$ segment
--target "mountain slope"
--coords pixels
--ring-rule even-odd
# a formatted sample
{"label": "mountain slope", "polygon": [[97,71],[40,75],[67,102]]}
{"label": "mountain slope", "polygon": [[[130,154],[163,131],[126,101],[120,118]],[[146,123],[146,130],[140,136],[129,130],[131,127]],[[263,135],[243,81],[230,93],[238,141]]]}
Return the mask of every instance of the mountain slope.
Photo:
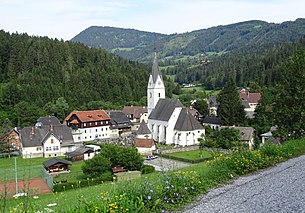
{"label": "mountain slope", "polygon": [[305,34],[305,19],[298,19],[294,21],[284,22],[280,24],[269,23],[255,20],[222,26],[220,26],[179,34],[166,35],[135,30],[109,27],[90,27],[73,38],[72,41],[76,42],[80,42],[92,47],[99,47],[104,48],[116,54],[129,59],[147,62],[151,62],[151,54],[156,47],[161,59],[166,59],[173,60],[189,56],[191,57],[203,55],[207,55],[211,52],[216,53],[222,53],[235,50],[249,46],[261,46],[280,43],[293,42]]}

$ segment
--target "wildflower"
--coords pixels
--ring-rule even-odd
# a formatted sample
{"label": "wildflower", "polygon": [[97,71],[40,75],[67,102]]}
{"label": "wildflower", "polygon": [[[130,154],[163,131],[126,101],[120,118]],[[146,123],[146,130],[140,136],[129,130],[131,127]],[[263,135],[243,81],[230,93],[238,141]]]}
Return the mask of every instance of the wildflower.
{"label": "wildflower", "polygon": [[151,189],[148,191],[151,193],[154,191]]}
{"label": "wildflower", "polygon": [[[36,196],[33,196],[34,199],[38,199],[40,197]],[[21,203],[23,202],[19,203],[22,205]]]}
{"label": "wildflower", "polygon": [[147,200],[144,200],[144,203],[147,203]]}
{"label": "wildflower", "polygon": [[170,181],[166,180],[166,184],[170,183],[168,182]]}
{"label": "wildflower", "polygon": [[148,196],[147,199],[150,200],[151,200],[151,196]]}
{"label": "wildflower", "polygon": [[171,199],[171,203],[174,203],[174,199]]}
{"label": "wildflower", "polygon": [[166,186],[166,189],[170,189],[170,187],[168,186]]}
{"label": "wildflower", "polygon": [[188,187],[184,187],[185,190],[188,190]]}
{"label": "wildflower", "polygon": [[55,206],[58,204],[56,203],[51,203],[46,206],[50,207]]}
{"label": "wildflower", "polygon": [[167,197],[165,196],[163,200],[166,201],[167,201]]}
{"label": "wildflower", "polygon": [[195,189],[193,185],[191,188],[193,191]]}

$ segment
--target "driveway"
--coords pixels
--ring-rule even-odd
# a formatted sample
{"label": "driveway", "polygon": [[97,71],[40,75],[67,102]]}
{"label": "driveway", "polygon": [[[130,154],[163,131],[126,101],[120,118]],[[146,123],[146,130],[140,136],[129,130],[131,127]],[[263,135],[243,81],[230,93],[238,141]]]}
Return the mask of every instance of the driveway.
{"label": "driveway", "polygon": [[255,174],[236,179],[233,183],[211,190],[208,194],[201,196],[198,201],[187,206],[184,213],[236,213],[285,213],[289,212],[294,213],[305,212],[305,160],[305,155],[297,158],[291,159],[272,168],[264,170]]}
{"label": "driveway", "polygon": [[145,159],[144,164],[149,165],[151,165],[155,167],[156,171],[171,171],[175,170],[188,166],[192,165],[191,164],[183,162],[177,161],[171,159],[163,158],[159,157],[159,158],[151,160],[146,160]]}

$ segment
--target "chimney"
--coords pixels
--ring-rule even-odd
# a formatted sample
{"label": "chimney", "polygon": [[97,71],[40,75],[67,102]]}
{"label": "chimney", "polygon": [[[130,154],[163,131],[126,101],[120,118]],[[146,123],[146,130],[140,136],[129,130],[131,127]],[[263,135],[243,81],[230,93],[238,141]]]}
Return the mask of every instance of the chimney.
{"label": "chimney", "polygon": [[31,132],[31,134],[35,134],[35,127],[32,127]]}
{"label": "chimney", "polygon": [[50,127],[50,131],[53,131],[54,129],[54,127],[51,123]]}

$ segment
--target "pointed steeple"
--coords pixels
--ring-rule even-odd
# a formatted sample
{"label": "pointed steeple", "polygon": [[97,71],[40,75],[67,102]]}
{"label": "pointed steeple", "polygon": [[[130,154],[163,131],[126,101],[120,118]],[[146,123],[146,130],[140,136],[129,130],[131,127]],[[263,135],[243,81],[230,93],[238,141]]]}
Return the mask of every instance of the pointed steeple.
{"label": "pointed steeple", "polygon": [[157,57],[157,53],[155,51],[154,55],[154,59],[153,62],[152,71],[153,83],[157,83],[156,82],[158,75],[160,76],[161,80],[163,80],[162,77],[162,75],[160,73],[158,63]]}

